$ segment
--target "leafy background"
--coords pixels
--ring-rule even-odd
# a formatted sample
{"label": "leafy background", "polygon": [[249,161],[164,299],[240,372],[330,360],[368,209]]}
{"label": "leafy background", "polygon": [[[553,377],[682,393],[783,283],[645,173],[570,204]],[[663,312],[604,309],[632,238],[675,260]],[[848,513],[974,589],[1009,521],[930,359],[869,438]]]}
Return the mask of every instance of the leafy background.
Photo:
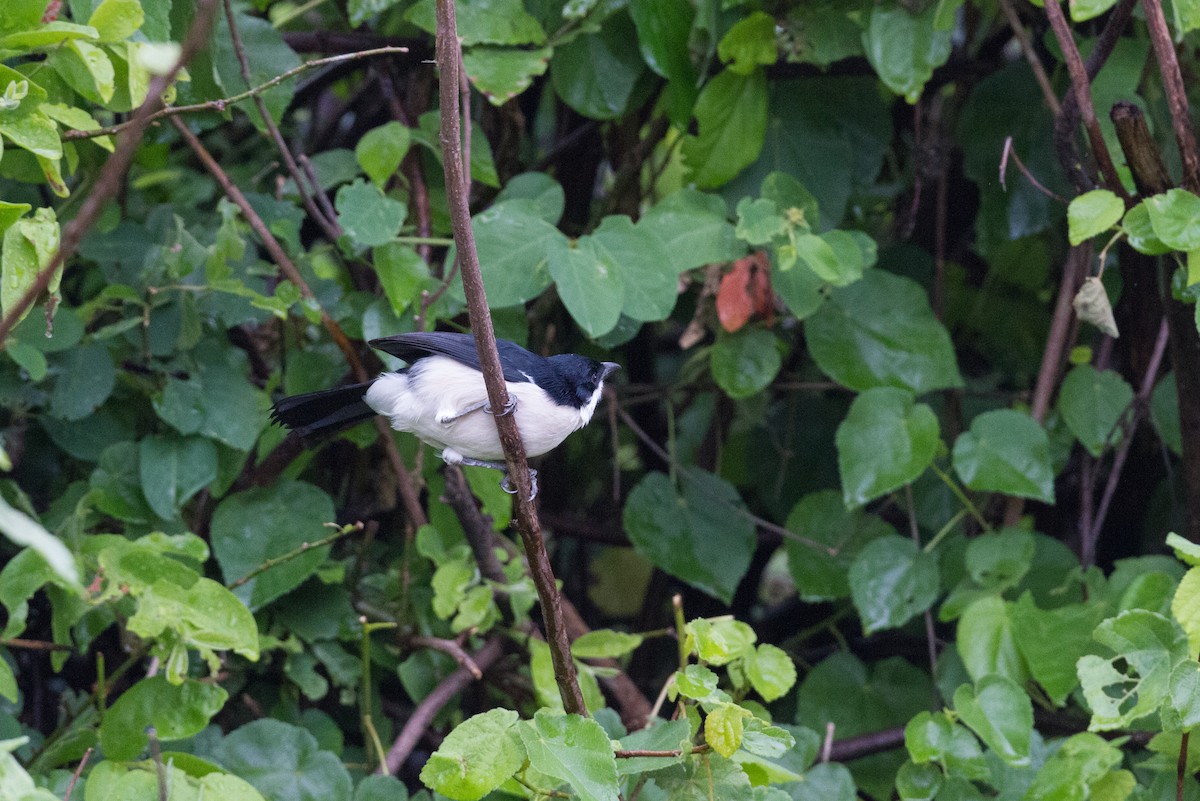
{"label": "leafy background", "polygon": [[[489,471],[444,469],[431,451],[372,422],[310,449],[267,422],[271,399],[359,379],[398,363],[362,345],[381,334],[465,327],[438,135],[435,0],[226,0],[8,0],[0,6],[0,370],[5,476],[0,482],[0,798],[381,799],[385,798],[902,799],[1200,797],[1189,734],[1200,718],[1200,398],[1195,286],[1200,278],[1200,163],[1187,112],[1200,3],[1095,1],[1046,6],[994,1],[475,0],[458,4],[474,230],[496,333],[542,353],[581,352],[625,366],[593,422],[542,461],[539,510],[563,593],[587,717],[566,714],[505,496]],[[214,11],[213,30],[160,98],[156,93],[191,29]],[[133,163],[118,182],[104,176],[124,153]]]}

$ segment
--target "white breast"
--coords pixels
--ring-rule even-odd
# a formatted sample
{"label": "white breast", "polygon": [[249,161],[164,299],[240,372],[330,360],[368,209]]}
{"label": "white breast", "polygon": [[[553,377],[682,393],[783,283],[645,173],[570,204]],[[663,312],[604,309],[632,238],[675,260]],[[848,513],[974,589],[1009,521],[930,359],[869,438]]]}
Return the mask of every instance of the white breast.
{"label": "white breast", "polygon": [[[463,456],[483,460],[500,461],[504,458],[493,416],[481,409],[446,423],[438,422],[488,398],[481,373],[448,357],[436,355],[420,359],[406,373],[386,373],[379,376],[364,397],[365,402],[378,413],[388,417],[394,429],[412,433],[428,444],[440,450],[447,461],[456,462]],[[581,409],[559,406],[546,393],[534,384],[506,382],[509,395],[516,401],[515,415],[528,456],[538,456],[559,445],[569,434],[583,426],[592,416],[599,394]]]}

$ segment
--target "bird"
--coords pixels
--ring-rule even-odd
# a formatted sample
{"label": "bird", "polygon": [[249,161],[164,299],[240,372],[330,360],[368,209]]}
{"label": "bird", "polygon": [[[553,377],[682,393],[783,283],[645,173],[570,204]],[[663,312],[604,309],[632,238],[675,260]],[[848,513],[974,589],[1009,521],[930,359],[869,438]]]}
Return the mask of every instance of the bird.
{"label": "bird", "polygon": [[[511,494],[516,492],[510,481],[474,338],[470,333],[415,332],[369,340],[369,345],[408,363],[402,370],[383,372],[372,381],[286,397],[273,404],[272,419],[310,442],[341,431],[378,414],[386,417],[394,429],[412,434],[437,450],[445,463],[481,466],[503,471],[502,488]],[[592,419],[606,380],[620,365],[574,354],[539,356],[509,340],[497,339],[497,348],[510,403],[500,414],[514,414],[528,457],[540,456],[556,447],[570,434],[586,425]],[[531,469],[532,499],[537,493],[537,471]]]}

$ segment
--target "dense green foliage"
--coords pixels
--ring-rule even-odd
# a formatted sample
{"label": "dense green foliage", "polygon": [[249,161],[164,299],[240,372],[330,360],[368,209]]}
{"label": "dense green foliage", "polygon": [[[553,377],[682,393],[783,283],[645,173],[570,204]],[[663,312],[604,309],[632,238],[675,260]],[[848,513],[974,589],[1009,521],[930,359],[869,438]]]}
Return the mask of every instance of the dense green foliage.
{"label": "dense green foliage", "polygon": [[[206,6],[189,0],[0,0],[0,387],[4,477],[0,481],[0,799],[326,801],[418,798],[739,799],[1149,799],[1199,796],[1200,755],[1188,735],[1200,722],[1200,345],[1194,309],[1200,277],[1200,163],[1171,60],[1151,46],[1160,2],[1071,1],[1068,21],[1093,79],[1073,87],[1045,8],[1007,0],[460,0],[457,14],[468,103],[472,222],[496,333],[543,353],[583,352],[626,367],[592,424],[542,460],[539,507],[565,597],[586,715],[566,715],[506,496],[489,470],[445,471],[430,449],[365,423],[310,450],[267,421],[270,400],[400,365],[362,344],[377,335],[466,327],[443,176],[433,45],[436,0],[218,1],[212,36],[166,93],[118,191],[31,309],[25,302],[138,109]],[[1145,122],[1166,165],[1156,183],[1107,117],[1116,100]],[[1167,20],[1189,75],[1200,0],[1173,0]],[[1095,100],[1097,120],[1079,110],[1076,89]]]}

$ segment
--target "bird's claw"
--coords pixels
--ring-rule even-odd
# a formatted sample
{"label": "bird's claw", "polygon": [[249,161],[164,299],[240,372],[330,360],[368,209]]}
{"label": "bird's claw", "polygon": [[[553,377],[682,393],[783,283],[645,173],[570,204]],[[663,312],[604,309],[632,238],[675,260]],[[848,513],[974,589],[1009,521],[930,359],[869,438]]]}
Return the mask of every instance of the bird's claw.
{"label": "bird's claw", "polygon": [[[517,494],[518,490],[516,486],[511,482],[511,478],[509,474],[505,472],[500,484],[502,490],[508,494],[513,495]],[[535,499],[538,493],[537,470],[530,468],[529,473],[531,488],[531,493],[528,499],[531,503]]]}
{"label": "bird's claw", "polygon": [[506,402],[499,413],[494,412],[493,408],[490,402],[485,403],[483,407],[484,411],[497,417],[502,417],[510,415],[514,412],[516,405],[516,399],[511,397]]}

